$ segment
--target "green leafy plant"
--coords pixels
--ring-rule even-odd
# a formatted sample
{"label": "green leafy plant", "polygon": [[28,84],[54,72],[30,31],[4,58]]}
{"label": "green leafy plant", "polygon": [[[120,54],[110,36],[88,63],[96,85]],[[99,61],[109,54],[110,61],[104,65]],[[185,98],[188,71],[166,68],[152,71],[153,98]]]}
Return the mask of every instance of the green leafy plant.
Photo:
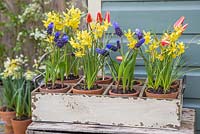
{"label": "green leafy plant", "polygon": [[[117,41],[117,46],[112,45],[108,44],[106,47],[114,51],[120,50],[119,51],[121,55],[121,60],[120,58],[121,63],[120,64],[114,60],[110,57],[110,64],[108,64],[112,75],[113,75],[113,77],[117,82],[117,89],[119,86],[120,82],[122,82],[122,85],[123,93],[127,92],[125,91],[128,90],[132,90],[133,83],[134,77],[134,72],[135,68],[136,60],[140,46],[144,43],[145,39],[144,39],[142,34],[140,30],[138,29],[135,30],[135,32],[132,32],[129,28],[128,32],[125,33],[125,37],[127,38],[128,42],[127,47],[128,45],[128,49],[125,53],[124,50],[125,50],[124,45],[120,45],[120,43],[121,42]],[[115,34],[121,38],[123,38],[123,33],[118,24],[116,22],[113,24],[115,29]]]}
{"label": "green leafy plant", "polygon": [[158,90],[159,88],[163,88],[163,93],[167,93],[170,89],[171,84],[181,76],[183,75],[184,69],[184,62],[182,58],[183,53],[184,55],[185,49],[185,45],[181,42],[177,41],[182,34],[185,29],[186,29],[187,25],[182,25],[183,21],[184,21],[184,17],[181,17],[174,25],[174,31],[170,32],[166,32],[162,35],[160,40],[156,35],[152,36],[150,32],[144,32],[144,36],[146,40],[144,48],[145,52],[143,52],[140,48],[141,54],[142,58],[143,57],[147,74],[148,82],[148,88],[153,88],[154,90]]}
{"label": "green leafy plant", "polygon": [[104,65],[105,57],[98,54],[99,53],[100,53],[101,49],[106,42],[105,38],[108,38],[105,34],[109,27],[111,26],[109,17],[105,18],[105,21],[103,21],[103,19],[100,13],[97,14],[97,19],[96,21],[92,21],[92,18],[90,13],[88,13],[86,19],[86,21],[88,25],[88,29],[80,31],[77,31],[77,32],[73,39],[72,37],[69,41],[75,52],[74,53],[76,57],[80,59],[83,67],[83,71],[85,78],[85,89],[91,90],[90,89],[94,88],[95,82],[96,81],[98,72],[102,69],[103,69]]}
{"label": "green leafy plant", "polygon": [[34,75],[35,74],[29,71],[26,74],[25,71],[25,67],[27,60],[26,58],[21,55],[19,58],[17,55],[17,57],[13,59],[7,58],[7,61],[4,62],[4,68],[5,68],[1,74],[3,86],[2,98],[3,100],[3,105],[5,105],[6,109],[6,111],[16,111],[18,117],[18,115],[20,116],[21,111],[25,111],[23,110],[29,107],[28,113],[30,116],[30,100],[31,102],[30,92],[31,88],[30,81]]}

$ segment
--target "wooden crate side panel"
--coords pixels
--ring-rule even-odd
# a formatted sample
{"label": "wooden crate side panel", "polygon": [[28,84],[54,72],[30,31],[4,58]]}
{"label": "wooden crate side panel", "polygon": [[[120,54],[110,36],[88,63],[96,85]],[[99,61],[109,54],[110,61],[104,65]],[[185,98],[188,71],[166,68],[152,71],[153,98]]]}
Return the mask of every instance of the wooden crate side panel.
{"label": "wooden crate side panel", "polygon": [[63,122],[84,123],[95,124],[116,125],[123,126],[144,127],[165,128],[179,128],[180,124],[179,112],[180,102],[179,100],[162,100],[143,98],[127,98],[103,96],[97,96],[77,95],[55,94],[33,94],[33,108],[32,106],[33,113],[33,121],[40,121]]}

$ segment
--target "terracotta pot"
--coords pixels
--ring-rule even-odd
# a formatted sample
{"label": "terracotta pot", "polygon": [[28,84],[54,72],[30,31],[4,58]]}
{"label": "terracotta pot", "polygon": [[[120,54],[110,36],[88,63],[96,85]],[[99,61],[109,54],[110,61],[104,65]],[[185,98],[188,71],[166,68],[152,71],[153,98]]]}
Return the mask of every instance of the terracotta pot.
{"label": "terracotta pot", "polygon": [[41,92],[50,93],[65,93],[70,89],[70,85],[64,85],[67,87],[55,89],[49,89],[46,87],[44,86],[46,85],[43,85],[39,87],[39,91]]}
{"label": "terracotta pot", "polygon": [[113,90],[109,90],[109,95],[114,96],[127,97],[137,97],[139,95],[140,91],[138,90],[135,91],[137,92],[130,94],[118,94],[111,91]]}
{"label": "terracotta pot", "polygon": [[176,99],[176,98],[178,95],[178,90],[175,92],[174,92],[167,94],[158,94],[152,93],[147,91],[147,88],[145,91],[146,97],[155,98],[169,98]]}
{"label": "terracotta pot", "polygon": [[108,84],[112,83],[112,77],[110,76],[104,76],[104,81],[103,79],[102,81],[102,76],[98,76],[98,78],[101,78],[101,80],[96,80],[95,83],[98,84]]}
{"label": "terracotta pot", "polygon": [[80,81],[81,77],[77,78],[79,79],[69,80],[64,80],[62,83],[61,80],[56,80],[56,83],[63,84],[64,83],[65,84],[72,83],[76,83]]}
{"label": "terracotta pot", "polygon": [[23,120],[15,120],[13,119],[11,120],[14,132],[14,134],[26,134],[26,131],[29,124],[31,124],[32,120],[31,119]]}
{"label": "terracotta pot", "polygon": [[13,130],[11,122],[11,118],[12,119],[16,117],[16,112],[12,111],[13,112],[4,112],[4,110],[2,110],[6,108],[4,106],[4,108],[0,108],[0,115],[2,120],[5,124],[4,133],[7,134],[13,134]]}
{"label": "terracotta pot", "polygon": [[101,88],[97,89],[93,90],[94,89],[90,90],[81,90],[75,88],[77,87],[73,87],[72,90],[73,94],[87,94],[100,95],[104,92],[104,90],[103,86],[98,86]]}
{"label": "terracotta pot", "polygon": [[178,80],[174,80],[176,81],[172,82],[171,86],[169,87],[173,89],[178,89],[180,84]]}

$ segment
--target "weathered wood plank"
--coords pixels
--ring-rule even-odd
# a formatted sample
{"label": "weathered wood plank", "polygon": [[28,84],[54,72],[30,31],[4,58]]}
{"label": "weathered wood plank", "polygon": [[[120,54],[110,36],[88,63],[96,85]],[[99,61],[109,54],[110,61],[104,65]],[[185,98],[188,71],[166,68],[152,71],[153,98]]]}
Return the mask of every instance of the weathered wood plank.
{"label": "weathered wood plank", "polygon": [[[155,129],[143,128],[123,127],[114,126],[98,125],[93,125],[81,124],[61,123],[50,123],[34,122],[28,127],[28,134],[43,134],[43,133],[30,133],[29,132],[39,131],[49,131],[49,133],[56,132],[63,132],[82,133],[106,133],[115,134],[119,133],[128,134],[150,134],[148,133],[155,134],[194,134],[195,115],[195,111],[191,109],[183,109],[183,119],[181,123],[181,128],[178,130],[173,130]],[[48,133],[44,133],[45,134],[49,134]]]}
{"label": "weathered wood plank", "polygon": [[[32,101],[33,121],[63,122],[73,123],[75,122],[89,124],[113,125],[120,126],[143,127],[156,128],[177,129],[180,127],[180,123],[182,102],[181,95],[179,95],[178,99],[159,99],[140,97],[113,97],[106,95],[94,96],[96,95],[85,95],[63,94],[56,94],[42,93],[36,92],[32,94]],[[136,87],[140,90],[143,87]],[[48,104],[52,101],[51,105]]]}

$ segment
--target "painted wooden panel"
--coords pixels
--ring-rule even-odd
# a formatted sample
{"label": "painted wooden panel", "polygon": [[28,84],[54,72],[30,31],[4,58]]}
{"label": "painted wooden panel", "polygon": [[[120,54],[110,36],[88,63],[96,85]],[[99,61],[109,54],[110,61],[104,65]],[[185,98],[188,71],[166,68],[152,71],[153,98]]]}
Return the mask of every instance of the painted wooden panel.
{"label": "painted wooden panel", "polygon": [[[112,125],[118,126],[141,127],[154,128],[177,129],[180,127],[181,114],[182,106],[182,97],[181,93],[182,85],[180,82],[179,94],[178,99],[164,99],[146,98],[144,93],[145,85],[142,87],[134,87],[141,91],[139,97],[114,97],[107,95],[110,86],[107,87],[103,95],[81,95],[67,94],[45,93],[41,93],[36,90],[32,93],[32,120],[35,121],[61,122],[80,123],[89,124]],[[52,101],[51,105],[48,104]]]}
{"label": "painted wooden panel", "polygon": [[93,133],[100,133],[109,134],[107,133],[114,134],[118,133],[129,134],[150,134],[148,133],[155,134],[194,134],[194,129],[195,115],[195,111],[190,109],[183,109],[183,116],[181,124],[182,124],[180,129],[175,131],[170,130],[158,129],[139,128],[123,127],[114,126],[96,125],[81,124],[61,123],[51,123],[37,122],[33,122],[28,128],[27,134],[48,134],[52,133],[59,134],[59,132],[68,133]]}
{"label": "painted wooden panel", "polygon": [[[189,26],[185,33],[188,34],[200,33],[200,26],[199,28],[200,21],[199,17],[200,11],[200,1],[163,1],[157,2],[153,1],[149,2],[129,2],[125,1],[125,2],[121,1],[116,2],[112,1],[113,2],[102,2],[102,10],[103,12],[108,11],[110,11],[112,16],[111,15],[111,20],[113,21],[117,21],[120,25],[122,28],[126,29],[130,27],[131,29],[139,28],[147,30],[151,30],[157,33],[161,33],[165,30],[177,20],[180,16],[184,15],[186,18],[185,22],[189,23]],[[195,20],[194,22],[194,18],[196,18]]]}

